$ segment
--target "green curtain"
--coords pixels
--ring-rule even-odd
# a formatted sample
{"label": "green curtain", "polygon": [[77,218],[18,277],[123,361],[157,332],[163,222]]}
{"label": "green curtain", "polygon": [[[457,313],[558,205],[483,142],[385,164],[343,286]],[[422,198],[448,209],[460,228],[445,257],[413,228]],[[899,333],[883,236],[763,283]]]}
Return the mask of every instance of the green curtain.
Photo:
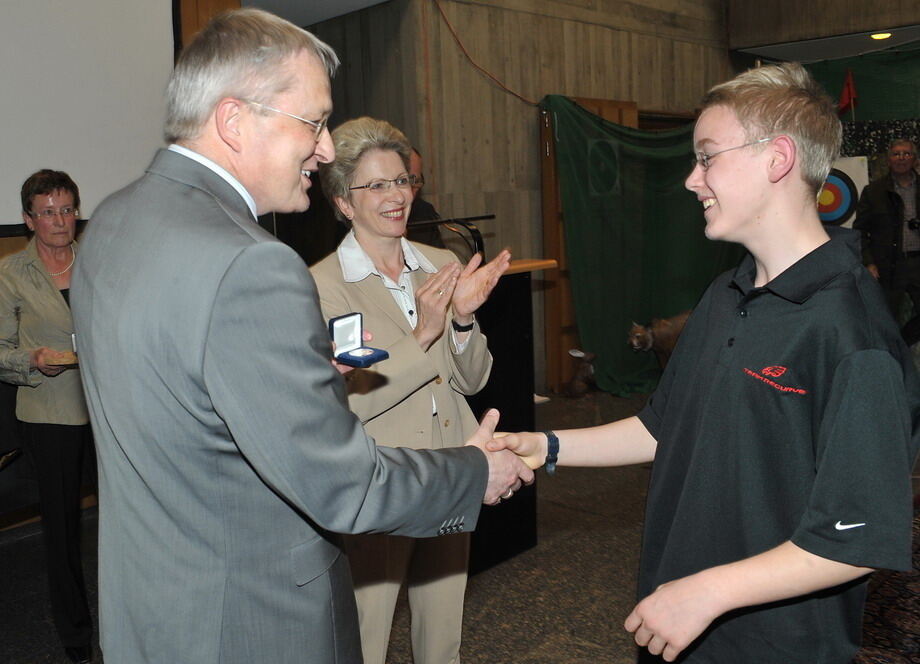
{"label": "green curtain", "polygon": [[[857,94],[857,104],[855,110],[855,120],[860,121],[920,118],[920,42],[903,45],[894,50],[868,54],[851,58],[823,61],[804,65],[834,99],[838,99],[844,84],[846,71],[851,69]],[[852,122],[854,114],[847,110],[840,119]]]}
{"label": "green curtain", "polygon": [[668,317],[693,307],[712,278],[737,264],[744,252],[739,246],[705,239],[702,207],[682,183],[689,173],[692,154],[692,127],[662,132],[639,131],[611,123],[589,112],[566,97],[553,95],[544,98],[540,106],[551,113],[555,129],[556,158],[564,218],[565,237],[577,324],[583,349],[596,354],[595,374],[599,388],[623,396],[653,389],[661,372],[652,353],[635,353],[625,344],[630,322],[648,323],[652,317]]}

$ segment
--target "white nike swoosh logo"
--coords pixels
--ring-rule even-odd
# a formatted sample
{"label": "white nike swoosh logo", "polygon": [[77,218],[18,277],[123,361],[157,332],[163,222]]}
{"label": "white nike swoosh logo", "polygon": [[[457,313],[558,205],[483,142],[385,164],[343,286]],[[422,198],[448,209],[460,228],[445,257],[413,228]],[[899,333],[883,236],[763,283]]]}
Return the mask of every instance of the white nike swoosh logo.
{"label": "white nike swoosh logo", "polygon": [[844,524],[839,520],[835,525],[835,529],[839,531],[865,526],[867,523],[862,523]]}

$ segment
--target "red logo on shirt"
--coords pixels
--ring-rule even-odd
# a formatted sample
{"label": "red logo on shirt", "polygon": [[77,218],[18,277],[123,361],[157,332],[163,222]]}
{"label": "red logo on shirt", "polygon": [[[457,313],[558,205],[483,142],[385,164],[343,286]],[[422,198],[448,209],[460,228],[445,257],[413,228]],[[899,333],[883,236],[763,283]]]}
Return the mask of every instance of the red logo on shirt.
{"label": "red logo on shirt", "polygon": [[786,373],[787,368],[779,366],[770,366],[762,369],[761,374],[746,368],[742,369],[744,373],[762,382],[779,391],[803,395],[807,394],[807,390],[800,388],[783,385],[765,376],[779,377]]}

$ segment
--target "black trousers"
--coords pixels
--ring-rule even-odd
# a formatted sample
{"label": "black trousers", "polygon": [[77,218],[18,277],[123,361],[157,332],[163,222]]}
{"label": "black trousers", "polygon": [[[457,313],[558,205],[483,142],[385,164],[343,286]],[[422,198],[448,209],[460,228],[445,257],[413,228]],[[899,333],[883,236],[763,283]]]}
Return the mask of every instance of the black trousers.
{"label": "black trousers", "polygon": [[80,542],[80,489],[84,450],[90,438],[89,425],[75,426],[20,422],[21,431],[27,452],[34,466],[41,505],[42,526],[52,617],[61,642],[66,647],[86,646],[90,644],[92,633],[92,623],[88,605],[81,561]]}

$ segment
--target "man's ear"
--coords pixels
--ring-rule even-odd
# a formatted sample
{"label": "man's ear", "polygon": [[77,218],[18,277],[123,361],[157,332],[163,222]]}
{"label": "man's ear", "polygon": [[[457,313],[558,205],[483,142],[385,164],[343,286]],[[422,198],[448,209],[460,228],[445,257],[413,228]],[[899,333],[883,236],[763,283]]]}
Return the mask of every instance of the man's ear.
{"label": "man's ear", "polygon": [[33,220],[30,215],[23,211],[22,216],[23,221],[29,231],[34,232]]}
{"label": "man's ear", "polygon": [[769,144],[768,150],[771,158],[768,170],[769,179],[771,183],[777,183],[791,172],[799,157],[796,144],[789,136],[781,135],[772,140]]}
{"label": "man's ear", "polygon": [[242,147],[243,115],[243,108],[244,102],[234,98],[223,98],[216,106],[213,119],[219,138],[235,152],[240,152]]}

